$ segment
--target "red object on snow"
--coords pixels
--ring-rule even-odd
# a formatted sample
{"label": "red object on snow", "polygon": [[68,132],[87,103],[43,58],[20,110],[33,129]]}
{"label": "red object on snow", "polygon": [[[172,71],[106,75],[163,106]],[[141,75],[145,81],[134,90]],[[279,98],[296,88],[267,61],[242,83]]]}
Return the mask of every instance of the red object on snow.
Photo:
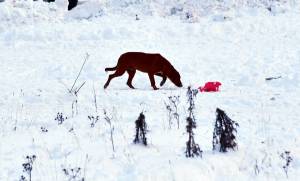
{"label": "red object on snow", "polygon": [[199,90],[202,92],[215,92],[219,91],[219,86],[222,85],[220,82],[206,82],[204,86],[203,87],[199,87]]}

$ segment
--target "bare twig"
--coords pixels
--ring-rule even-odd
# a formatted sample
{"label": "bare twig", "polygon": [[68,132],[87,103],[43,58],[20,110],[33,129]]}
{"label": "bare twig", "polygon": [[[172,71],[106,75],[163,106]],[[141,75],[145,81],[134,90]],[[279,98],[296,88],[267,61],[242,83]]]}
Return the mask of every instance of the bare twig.
{"label": "bare twig", "polygon": [[97,102],[95,88],[93,83],[93,88],[94,100],[95,108],[97,114]]}
{"label": "bare twig", "polygon": [[113,139],[114,126],[112,126],[111,121],[112,118],[109,118],[107,115],[107,113],[105,109],[103,110],[104,112],[105,119],[104,117],[105,121],[106,120],[110,127],[110,137],[112,145],[113,152],[115,152],[114,140]]}
{"label": "bare twig", "polygon": [[77,106],[78,100],[77,102],[77,97],[76,95],[76,100],[72,102],[72,117],[74,117],[74,109],[76,109],[76,116],[78,113],[78,106],[77,108],[78,104]]}
{"label": "bare twig", "polygon": [[68,131],[71,133],[73,134],[71,135],[73,135],[79,149],[81,150],[82,149],[80,144],[79,139],[76,133],[75,132],[74,128],[72,128]]}
{"label": "bare twig", "polygon": [[280,79],[281,77],[282,76],[278,76],[276,77],[269,77],[264,79],[267,81],[269,81],[275,79]]}
{"label": "bare twig", "polygon": [[86,170],[87,164],[89,160],[89,156],[87,153],[86,156],[84,167],[83,174],[83,178],[86,178]]}
{"label": "bare twig", "polygon": [[78,79],[85,64],[89,57],[89,55],[90,54],[86,53],[85,59],[78,74],[76,79],[75,80],[71,89],[70,92],[71,93],[77,81],[77,79]]}
{"label": "bare twig", "polygon": [[74,92],[77,97],[77,94],[79,91],[83,86],[83,84],[84,86],[86,82],[83,82],[79,88],[74,91],[76,92]]}
{"label": "bare twig", "polygon": [[256,175],[258,175],[260,171],[259,167],[258,166],[257,160],[256,158],[254,169]]}
{"label": "bare twig", "polygon": [[174,123],[172,122],[173,118],[177,121],[177,127],[179,130],[179,116],[178,112],[179,98],[181,96],[170,96],[168,97],[169,103],[164,102],[165,105],[168,112],[169,124],[169,128],[170,130],[172,125]]}

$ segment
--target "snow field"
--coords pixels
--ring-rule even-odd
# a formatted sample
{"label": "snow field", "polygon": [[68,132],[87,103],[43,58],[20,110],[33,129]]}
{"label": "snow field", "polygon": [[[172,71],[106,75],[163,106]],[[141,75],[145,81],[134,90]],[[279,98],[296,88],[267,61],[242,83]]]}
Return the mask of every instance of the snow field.
{"label": "snow field", "polygon": [[[300,129],[299,118],[300,99],[299,78],[300,56],[299,11],[292,11],[274,16],[261,9],[244,12],[230,12],[229,20],[221,21],[215,16],[202,17],[198,23],[187,23],[176,17],[163,18],[158,16],[141,15],[139,21],[135,21],[135,16],[107,13],[97,18],[78,20],[59,7],[43,19],[39,16],[35,19],[20,10],[21,18],[6,20],[0,26],[0,93],[0,180],[18,180],[23,173],[22,168],[25,156],[35,154],[37,158],[33,167],[33,180],[68,180],[62,172],[63,168],[82,167],[81,176],[88,180],[264,180],[286,180],[286,176],[282,168],[284,162],[278,155],[286,150],[290,150],[293,158],[289,171],[289,180],[295,180],[299,176],[300,143],[298,138]],[[106,91],[102,88],[108,76],[103,69],[115,65],[119,55],[127,51],[159,52],[167,58],[181,74],[185,88],[177,89],[169,80],[159,91],[152,91],[147,75],[137,71],[133,84],[137,89],[132,91],[126,86],[127,75],[114,79]],[[221,92],[198,94],[196,101],[197,130],[195,140],[204,152],[203,158],[188,159],[183,155],[187,137],[184,126],[187,113],[186,98],[186,86],[191,85],[195,88],[209,81],[222,81]],[[224,154],[212,152],[212,137],[216,106],[224,109],[231,118],[239,123],[237,143],[240,147],[237,151]],[[134,137],[134,122],[144,109],[149,131],[148,136],[149,148],[131,144]],[[164,103],[170,95],[179,95],[180,129],[168,129],[167,114]],[[77,98],[68,93],[67,89],[71,87],[83,61],[87,51],[90,55],[76,86],[86,81],[78,95],[78,113],[72,117],[72,102]],[[112,151],[109,125],[104,121],[103,108],[107,111],[114,127],[115,154]],[[68,117],[61,126],[54,120],[58,111]],[[99,115],[100,119],[92,129],[88,115]],[[279,75],[283,78],[266,82],[264,78]],[[98,108],[96,113],[92,89],[95,88]],[[260,171],[259,175],[255,175],[256,160]],[[41,127],[47,128],[49,132],[42,132]],[[156,78],[157,86],[161,78]]]}

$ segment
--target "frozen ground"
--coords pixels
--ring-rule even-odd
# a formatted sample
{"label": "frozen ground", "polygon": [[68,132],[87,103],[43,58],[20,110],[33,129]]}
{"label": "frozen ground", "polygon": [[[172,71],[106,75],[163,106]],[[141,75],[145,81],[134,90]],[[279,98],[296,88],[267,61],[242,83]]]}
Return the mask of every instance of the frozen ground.
{"label": "frozen ground", "polygon": [[[140,15],[140,20],[136,21],[134,16],[129,13],[125,15],[95,8],[99,5],[87,4],[97,17],[87,19],[84,11],[68,13],[62,9],[64,3],[56,5],[40,4],[32,10],[28,4],[17,4],[17,8],[7,3],[0,3],[0,58],[0,181],[18,180],[23,175],[22,166],[27,155],[37,155],[33,167],[32,180],[38,181],[68,180],[61,169],[81,167],[80,177],[84,177],[86,181],[115,180],[249,180],[297,180],[300,175],[300,126],[299,121],[300,97],[300,11],[296,8],[282,13],[274,14],[264,9],[248,9],[227,12],[225,20],[222,13],[204,16],[195,23],[189,23],[176,16]],[[138,89],[132,90],[126,86],[127,75],[114,79],[106,91],[102,88],[108,76],[103,68],[115,66],[119,55],[127,51],[159,52],[167,58],[181,74],[184,88],[179,89],[169,82],[157,91],[152,90],[147,75],[137,72],[133,84]],[[207,82],[216,80],[222,82],[221,93],[199,93],[196,100],[196,115],[198,127],[194,138],[204,152],[203,158],[187,159],[184,154],[186,137],[185,128],[185,119],[187,115],[186,88],[189,84],[195,88]],[[238,134],[238,149],[224,154],[212,151],[212,136],[215,117],[215,111],[217,107],[224,109],[231,118],[239,123]],[[145,147],[132,144],[135,128],[134,122],[142,110],[145,114],[149,130],[148,134],[149,146]],[[172,129],[168,129],[168,118],[164,103],[171,95],[180,96],[179,112],[180,118],[180,130],[174,124]],[[86,81],[77,98],[68,93],[80,68],[86,53],[90,55],[76,86]],[[293,159],[288,171],[288,179],[282,167],[286,163],[279,155],[285,151],[290,151]],[[114,127],[115,152],[113,153],[110,138],[110,128],[104,119],[103,109],[105,109]],[[60,126],[55,119],[58,112],[68,117]],[[98,116],[99,120],[92,129],[88,116]],[[265,81],[265,78],[281,76],[279,80]],[[93,87],[96,93],[97,107],[95,109]],[[72,103],[77,99],[77,112]],[[42,132],[41,127],[47,128],[48,132]],[[48,13],[42,13],[43,7]],[[259,173],[255,174],[256,165]],[[86,17],[79,21],[78,17]]]}

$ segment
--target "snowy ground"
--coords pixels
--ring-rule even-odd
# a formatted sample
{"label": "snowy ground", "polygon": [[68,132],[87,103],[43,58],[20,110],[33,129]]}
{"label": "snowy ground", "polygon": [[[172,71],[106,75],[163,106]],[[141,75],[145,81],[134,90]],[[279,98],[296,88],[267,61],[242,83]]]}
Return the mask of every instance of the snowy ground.
{"label": "snowy ground", "polygon": [[[225,21],[220,14],[204,16],[195,23],[189,23],[176,16],[168,17],[141,15],[139,21],[135,21],[135,16],[95,11],[100,17],[80,20],[73,18],[78,16],[53,5],[53,9],[48,14],[28,13],[19,5],[19,11],[10,12],[0,11],[0,84],[0,181],[18,180],[23,175],[22,166],[27,155],[37,155],[33,167],[32,180],[38,181],[68,180],[61,169],[81,167],[80,176],[89,181],[112,180],[266,180],[296,180],[300,175],[300,126],[299,121],[300,97],[300,12],[296,8],[284,13],[273,14],[263,9],[246,9],[242,11],[227,12]],[[137,90],[130,90],[126,85],[127,75],[114,79],[106,91],[102,88],[108,76],[104,71],[105,67],[115,66],[119,55],[127,51],[159,52],[167,58],[181,74],[184,88],[177,88],[169,80],[159,91],[153,91],[146,74],[137,72],[133,84]],[[222,82],[221,93],[199,93],[196,100],[196,115],[198,127],[194,138],[203,151],[203,158],[187,159],[184,154],[186,137],[185,128],[185,119],[187,115],[186,88],[189,84],[195,88],[207,82],[216,80]],[[215,117],[215,110],[218,107],[225,110],[231,118],[239,123],[238,136],[238,150],[225,153],[212,152],[212,136]],[[149,146],[145,147],[132,144],[135,128],[134,122],[141,111],[145,111],[146,120],[150,131],[148,132]],[[180,130],[174,124],[172,129],[168,129],[168,118],[164,103],[172,95],[180,97],[179,111],[180,119]],[[86,53],[90,55],[76,86],[86,81],[78,95],[77,114],[75,108],[72,116],[72,104],[77,98],[68,93],[78,73]],[[286,163],[279,155],[285,151],[290,151],[293,159],[288,171],[288,179],[282,167]],[[110,138],[110,128],[104,119],[104,108],[111,119],[114,129],[115,152],[113,153]],[[60,126],[55,119],[58,112],[68,117]],[[91,129],[88,116],[100,116],[95,126]],[[282,78],[266,82],[265,77],[280,76]],[[0,3],[0,9],[10,11],[8,4]],[[97,109],[94,104],[93,87],[96,93]],[[42,132],[41,127],[47,128],[48,132]],[[41,5],[41,8],[49,9],[48,5]],[[255,165],[260,173],[255,174]],[[157,85],[161,79],[157,78]]]}

